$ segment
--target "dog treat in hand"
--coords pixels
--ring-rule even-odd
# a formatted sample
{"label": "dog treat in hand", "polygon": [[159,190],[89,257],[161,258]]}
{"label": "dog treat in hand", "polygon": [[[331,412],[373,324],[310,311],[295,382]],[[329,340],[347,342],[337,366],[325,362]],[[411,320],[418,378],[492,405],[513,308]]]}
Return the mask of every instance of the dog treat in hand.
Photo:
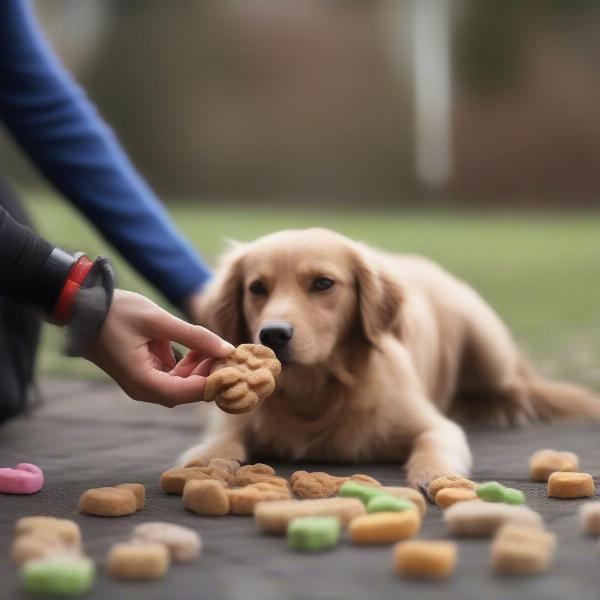
{"label": "dog treat in hand", "polygon": [[56,535],[69,547],[74,547],[79,548],[81,544],[81,532],[79,527],[74,521],[47,516],[31,516],[19,519],[15,526],[15,532],[16,536],[26,535],[27,534]]}
{"label": "dog treat in hand", "polygon": [[330,548],[337,544],[341,533],[341,524],[338,518],[326,516],[315,516],[313,517],[302,517],[294,519],[288,524],[287,531],[288,546],[292,549],[306,551],[318,551]]}
{"label": "dog treat in hand", "polygon": [[175,524],[163,522],[147,522],[135,527],[133,531],[133,541],[143,543],[156,543],[163,544],[168,550],[172,560],[180,562],[185,562],[193,560],[199,557],[202,546],[201,539],[197,533],[191,529]]}
{"label": "dog treat in hand", "polygon": [[577,455],[572,452],[564,451],[558,451],[551,449],[545,449],[534,452],[531,456],[529,462],[530,477],[534,481],[547,481],[550,475],[554,472],[560,471],[573,472],[577,471],[579,464],[579,459]]}
{"label": "dog treat in hand", "polygon": [[548,497],[567,499],[593,496],[595,492],[594,482],[591,475],[587,473],[569,472],[553,472],[548,479]]}
{"label": "dog treat in hand", "polygon": [[300,498],[325,498],[333,496],[339,492],[341,485],[347,481],[354,481],[365,485],[377,487],[381,484],[376,480],[366,475],[361,474],[357,474],[347,477],[337,477],[324,472],[318,472],[296,471],[290,478],[290,487],[293,493]]}
{"label": "dog treat in hand", "polygon": [[400,512],[406,510],[418,510],[417,506],[411,501],[405,498],[397,498],[388,494],[382,494],[372,498],[367,502],[366,507],[367,513],[388,512]]}
{"label": "dog treat in hand", "polygon": [[595,501],[593,502],[587,502],[582,505],[579,511],[579,517],[581,528],[584,533],[591,536],[600,536],[600,502]]}
{"label": "dog treat in hand", "polygon": [[490,550],[491,565],[495,572],[501,574],[530,574],[537,573],[547,570],[553,559],[556,546],[556,539],[554,535],[543,530],[508,524],[499,529],[492,543]]}
{"label": "dog treat in hand", "polygon": [[432,580],[439,580],[447,578],[454,573],[457,561],[457,548],[454,542],[440,541],[409,540],[398,543],[394,549],[394,561],[395,569],[398,574],[408,578]]}
{"label": "dog treat in hand", "polygon": [[421,525],[421,519],[417,510],[407,510],[400,512],[381,512],[359,516],[352,520],[349,526],[349,531],[351,539],[354,544],[388,544],[412,537],[419,529]]}
{"label": "dog treat in hand", "polygon": [[216,361],[207,379],[204,394],[204,400],[208,402],[214,401],[221,410],[234,414],[246,412],[254,409],[275,390],[275,380],[281,372],[281,365],[273,351],[269,348],[261,345],[247,344],[241,344],[227,358]]}
{"label": "dog treat in hand", "polygon": [[451,533],[455,535],[466,537],[487,537],[492,535],[503,525],[507,523],[513,523],[523,526],[534,527],[538,529],[542,528],[543,522],[539,514],[523,505],[512,505],[501,503],[490,503],[477,500],[466,502],[458,502],[448,508],[444,511],[444,519]]}
{"label": "dog treat in hand", "polygon": [[162,473],[160,477],[160,485],[162,490],[167,493],[176,494],[181,495],[187,482],[193,480],[214,480],[221,483],[225,488],[228,484],[221,476],[220,472],[209,467],[175,467]]}
{"label": "dog treat in hand", "polygon": [[163,543],[149,543],[130,542],[126,543],[117,543],[111,547],[107,561],[107,571],[113,577],[121,579],[156,579],[162,577],[167,571],[169,564],[169,551]]}
{"label": "dog treat in hand", "polygon": [[482,500],[488,502],[500,502],[510,504],[525,504],[525,497],[521,491],[513,488],[508,488],[495,481],[480,484],[475,491],[476,495]]}
{"label": "dog treat in hand", "polygon": [[290,521],[298,517],[321,516],[336,516],[344,527],[354,518],[365,513],[365,508],[362,502],[354,498],[335,498],[300,500],[290,500],[267,502],[261,502],[256,506],[254,514],[257,525],[263,533],[274,534],[284,534]]}
{"label": "dog treat in hand", "polygon": [[25,590],[32,594],[55,595],[80,595],[90,591],[95,578],[95,570],[94,563],[88,558],[80,556],[67,556],[61,555],[29,560],[24,563],[21,571],[21,575]]}
{"label": "dog treat in hand", "polygon": [[438,507],[444,509],[458,502],[477,500],[478,498],[477,494],[472,490],[463,488],[443,488],[438,491],[435,497],[435,502]]}
{"label": "dog treat in hand", "polygon": [[97,516],[112,517],[126,516],[135,513],[138,508],[138,500],[132,491],[128,489],[115,487],[102,487],[87,490],[81,497],[79,503],[79,509],[81,513]]}
{"label": "dog treat in hand", "polygon": [[43,471],[36,465],[29,463],[22,463],[13,468],[0,468],[0,493],[17,494],[31,494],[38,491],[42,488],[44,481]]}
{"label": "dog treat in hand", "polygon": [[449,475],[434,479],[430,484],[428,488],[428,495],[434,502],[437,494],[441,489],[452,488],[460,488],[474,491],[477,486],[475,482],[460,476]]}

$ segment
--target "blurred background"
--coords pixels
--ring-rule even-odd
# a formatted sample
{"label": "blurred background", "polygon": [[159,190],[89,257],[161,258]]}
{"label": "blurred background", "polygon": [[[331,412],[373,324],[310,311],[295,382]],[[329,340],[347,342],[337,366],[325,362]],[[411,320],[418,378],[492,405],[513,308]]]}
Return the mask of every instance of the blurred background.
{"label": "blurred background", "polygon": [[[423,253],[435,259],[477,287],[511,326],[516,336],[548,374],[568,376],[600,387],[598,340],[600,336],[600,199],[600,0],[180,0],[55,0],[34,3],[44,28],[57,51],[120,138],[137,166],[159,193],[183,231],[210,261],[224,248],[224,238],[250,239],[279,228],[324,225],[389,250]],[[34,172],[7,135],[0,132],[0,155],[3,168],[25,197],[44,236],[65,247],[96,253],[116,254]],[[99,375],[96,369],[60,355],[60,333],[47,331],[40,367],[43,372]],[[161,299],[116,256],[120,285]]]}

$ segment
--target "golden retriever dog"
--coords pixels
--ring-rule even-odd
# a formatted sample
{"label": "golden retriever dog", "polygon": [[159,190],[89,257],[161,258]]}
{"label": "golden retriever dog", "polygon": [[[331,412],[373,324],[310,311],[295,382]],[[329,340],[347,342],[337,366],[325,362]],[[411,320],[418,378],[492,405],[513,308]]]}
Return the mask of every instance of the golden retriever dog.
{"label": "golden retriever dog", "polygon": [[246,460],[252,453],[281,460],[335,462],[406,462],[407,478],[411,486],[425,488],[433,478],[449,474],[468,475],[472,461],[465,434],[455,420],[508,424],[563,416],[600,417],[600,403],[588,391],[571,384],[545,381],[530,368],[501,319],[473,288],[424,257],[384,253],[328,230],[314,229],[276,232],[248,244],[237,244],[224,256],[216,278],[205,294],[206,325],[236,345],[245,342],[262,343],[273,348],[283,366],[275,393],[253,412],[233,416],[213,408],[203,442],[184,453],[179,462],[223,456]]}

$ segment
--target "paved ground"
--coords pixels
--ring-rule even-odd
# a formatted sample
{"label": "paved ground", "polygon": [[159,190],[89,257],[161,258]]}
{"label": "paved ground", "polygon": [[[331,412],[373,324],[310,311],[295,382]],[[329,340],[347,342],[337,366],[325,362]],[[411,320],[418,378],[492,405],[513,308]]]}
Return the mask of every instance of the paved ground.
{"label": "paved ground", "polygon": [[[335,551],[314,555],[298,555],[286,550],[284,539],[259,536],[250,517],[203,518],[184,511],[179,497],[162,495],[157,482],[160,472],[169,466],[176,454],[197,439],[199,418],[195,406],[171,410],[133,403],[121,396],[114,386],[80,381],[45,380],[42,384],[43,402],[33,413],[0,428],[0,465],[29,461],[42,466],[48,481],[43,491],[30,497],[0,496],[0,599],[26,598],[20,589],[18,573],[8,560],[13,522],[22,515],[47,514],[75,519],[82,527],[86,550],[97,562],[100,574],[90,598],[106,600],[134,599],[283,600],[394,598],[404,597],[472,600],[539,599],[597,599],[600,586],[600,557],[596,540],[584,538],[578,531],[576,512],[582,501],[547,500],[544,485],[527,482],[527,459],[532,451],[546,446],[577,451],[582,457],[582,468],[597,476],[600,472],[600,425],[539,426],[502,431],[479,430],[468,432],[475,456],[475,480],[495,479],[524,490],[530,506],[543,514],[550,529],[559,535],[560,545],[555,566],[544,576],[500,579],[490,574],[487,566],[489,542],[472,540],[459,542],[460,562],[455,578],[443,585],[402,581],[391,572],[391,548],[356,549],[345,540]],[[173,567],[165,580],[153,583],[124,583],[111,580],[103,572],[103,562],[110,544],[126,538],[133,525],[150,520],[165,520],[193,527],[204,539],[204,552],[198,563]],[[84,489],[128,481],[142,482],[147,486],[147,508],[135,515],[117,520],[77,515],[77,499]],[[387,484],[403,484],[402,468],[392,465],[372,465],[359,468]],[[438,509],[430,506],[420,538],[448,538]],[[311,466],[307,468],[344,474],[358,471],[354,467]],[[289,475],[298,465],[278,465],[281,475]]]}

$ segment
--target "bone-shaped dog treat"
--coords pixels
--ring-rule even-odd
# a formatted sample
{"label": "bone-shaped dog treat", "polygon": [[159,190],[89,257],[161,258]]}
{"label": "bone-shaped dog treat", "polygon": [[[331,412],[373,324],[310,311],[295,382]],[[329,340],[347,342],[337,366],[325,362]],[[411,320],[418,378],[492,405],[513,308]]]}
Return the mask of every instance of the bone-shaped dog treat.
{"label": "bone-shaped dog treat", "polygon": [[213,367],[211,373],[207,379],[204,394],[204,400],[208,402],[215,401],[218,407],[223,411],[234,414],[246,412],[255,408],[266,398],[272,394],[275,388],[275,380],[281,371],[281,365],[272,350],[264,346],[251,344],[241,344],[227,358],[217,361]]}
{"label": "bone-shaped dog treat", "polygon": [[378,487],[382,484],[367,475],[357,474],[347,477],[336,477],[324,472],[317,472],[295,471],[290,478],[290,486],[293,493],[300,498],[325,498],[333,496],[337,494],[341,486],[347,481],[351,480],[369,486]]}
{"label": "bone-shaped dog treat", "polygon": [[430,484],[428,488],[428,495],[434,502],[437,494],[441,489],[450,488],[460,488],[472,490],[474,491],[477,487],[476,483],[468,479],[459,476],[449,475],[434,479]]}
{"label": "bone-shaped dog treat", "polygon": [[207,480],[209,479],[219,481],[224,487],[228,484],[222,476],[223,471],[217,470],[210,467],[175,467],[162,473],[160,479],[160,485],[162,490],[168,493],[181,495],[186,483],[191,480]]}

